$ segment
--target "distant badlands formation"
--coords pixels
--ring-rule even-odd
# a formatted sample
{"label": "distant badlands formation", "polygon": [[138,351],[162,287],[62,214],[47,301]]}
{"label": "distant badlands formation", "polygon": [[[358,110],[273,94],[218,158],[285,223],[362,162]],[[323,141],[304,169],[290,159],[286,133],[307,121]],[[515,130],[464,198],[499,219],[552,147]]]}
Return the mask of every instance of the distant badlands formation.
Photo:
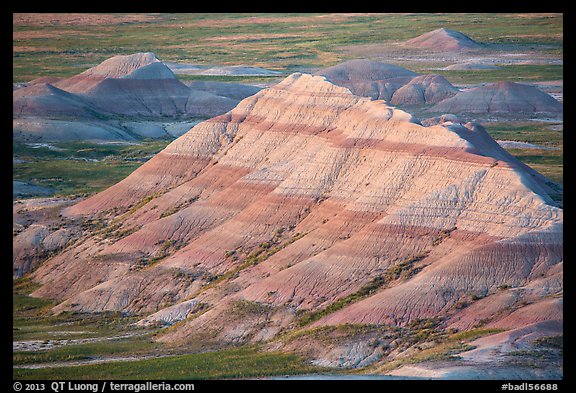
{"label": "distant badlands formation", "polygon": [[[13,213],[20,231],[14,238],[14,276],[33,270],[30,277],[41,286],[32,295],[57,300],[53,311],[118,311],[141,316],[140,324],[174,325],[157,339],[171,345],[201,345],[203,349],[250,343],[266,343],[271,349],[297,351],[321,365],[356,367],[399,356],[410,345],[368,328],[353,330],[354,326],[371,326],[378,329],[413,328],[423,321],[436,321],[435,329],[469,330],[479,326],[506,330],[491,336],[491,350],[517,350],[519,335],[529,343],[538,337],[562,335],[563,247],[563,211],[555,202],[559,187],[506,152],[476,123],[459,124],[444,120],[425,128],[413,116],[382,101],[352,94],[349,88],[337,86],[330,78],[355,82],[353,75],[336,68],[322,76],[297,73],[242,100],[233,110],[198,124],[118,184],[79,203],[45,207],[55,222],[31,225],[25,221],[31,205],[24,201]],[[275,340],[283,333],[300,325],[301,318],[360,292],[364,295],[301,326],[304,333],[312,329],[349,326],[343,333],[299,334],[288,340]],[[391,69],[361,62],[370,75]],[[390,95],[385,85],[376,83],[370,94]],[[423,96],[435,97],[437,89],[422,83]],[[408,72],[406,85],[419,86]],[[51,257],[43,261],[45,239]],[[532,378],[539,371],[524,370]]]}
{"label": "distant badlands formation", "polygon": [[466,35],[454,30],[444,28],[440,28],[421,35],[405,42],[403,46],[414,49],[424,49],[442,52],[465,51],[480,49],[483,46]]}
{"label": "distant badlands formation", "polygon": [[[239,84],[223,84],[219,82],[196,82],[188,86],[178,80],[174,73],[152,53],[139,53],[131,55],[113,57],[73,77],[64,79],[40,78],[13,92],[14,138],[33,141],[86,140],[131,140],[143,137],[170,137],[179,136],[190,128],[185,121],[215,116],[231,110],[240,100],[257,92],[261,88]],[[159,123],[155,126],[130,123],[133,119]],[[183,127],[163,127],[162,122],[169,123],[183,121]]]}

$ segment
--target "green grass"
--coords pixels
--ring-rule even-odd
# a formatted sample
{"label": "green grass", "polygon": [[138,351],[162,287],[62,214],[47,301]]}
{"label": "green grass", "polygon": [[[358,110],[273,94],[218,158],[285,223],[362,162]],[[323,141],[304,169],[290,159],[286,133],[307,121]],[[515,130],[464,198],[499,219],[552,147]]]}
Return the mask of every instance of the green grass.
{"label": "green grass", "polygon": [[562,147],[563,143],[563,132],[549,129],[558,123],[539,122],[533,121],[510,121],[506,122],[502,121],[500,122],[486,122],[482,123],[488,133],[496,140],[508,140],[532,143],[537,144],[555,147]]}
{"label": "green grass", "polygon": [[255,301],[251,301],[243,299],[240,299],[233,302],[232,307],[229,313],[241,316],[250,315],[259,315],[268,313],[272,310],[272,306]]}
{"label": "green grass", "polygon": [[30,182],[34,184],[52,187],[57,190],[56,196],[66,196],[80,194],[91,194],[103,190],[125,178],[142,164],[134,163],[116,163],[88,162],[76,161],[72,163],[68,161],[40,161],[32,163],[14,164],[13,180],[17,180]]}
{"label": "green grass", "polygon": [[563,155],[562,151],[537,150],[529,149],[509,149],[510,153],[523,162],[556,183],[563,184]]}
{"label": "green grass", "polygon": [[[453,84],[466,84],[491,83],[505,80],[519,82],[529,82],[563,80],[563,65],[504,65],[500,69],[488,70],[433,70],[433,73],[443,75],[447,80]],[[422,72],[432,72],[429,70],[422,70]]]}
{"label": "green grass", "polygon": [[32,147],[28,144],[17,141],[13,141],[13,155],[26,159],[44,159],[67,158],[72,157],[88,159],[104,159],[108,157],[120,159],[141,159],[157,153],[169,144],[171,140],[153,139],[148,139],[131,144],[100,144],[82,141],[49,143],[56,148],[54,149],[47,147]]}
{"label": "green grass", "polygon": [[23,319],[36,317],[46,312],[53,304],[51,301],[43,299],[31,297],[28,295],[41,286],[33,282],[29,278],[26,277],[13,280],[13,313],[14,317],[19,317]]}
{"label": "green grass", "polygon": [[[79,360],[84,360],[96,357],[125,356],[135,356],[147,354],[159,349],[161,345],[153,341],[149,335],[121,339],[59,346],[49,350],[37,351],[23,351],[13,353],[13,364],[16,365],[51,362]],[[77,336],[70,336],[69,339],[75,339]]]}
{"label": "green grass", "polygon": [[487,122],[483,124],[489,134],[496,140],[506,140],[533,143],[539,145],[556,148],[555,150],[533,149],[506,149],[514,156],[526,164],[544,175],[556,183],[563,184],[563,132],[549,129],[557,123],[516,121],[505,122],[501,121],[499,122]]}
{"label": "green grass", "polygon": [[13,369],[13,379],[56,379],[60,380],[91,379],[166,379],[170,380],[185,379],[223,379],[309,373],[318,369],[308,365],[300,358],[294,354],[270,352],[264,352],[255,347],[242,347],[223,351],[173,356],[155,359],[150,359],[127,362],[119,362],[80,366],[43,369]]}
{"label": "green grass", "polygon": [[[132,325],[138,318],[125,316],[115,312],[110,312],[90,314],[65,312],[57,315],[51,315],[49,312],[50,307],[39,303],[35,309],[38,313],[33,316],[23,314],[19,312],[13,313],[13,336],[14,340],[52,340],[115,336],[138,332],[140,333],[146,331]],[[72,334],[69,332],[77,332],[77,334]],[[15,304],[20,301],[15,299]],[[39,307],[43,307],[42,311]]]}
{"label": "green grass", "polygon": [[563,163],[562,158],[562,151],[550,150],[526,149],[509,149],[508,151],[513,155],[530,166],[534,165],[543,166],[554,166],[561,167]]}
{"label": "green grass", "polygon": [[450,336],[450,341],[466,341],[468,342],[484,336],[500,333],[505,330],[498,328],[477,328],[475,329],[467,330],[455,333]]}

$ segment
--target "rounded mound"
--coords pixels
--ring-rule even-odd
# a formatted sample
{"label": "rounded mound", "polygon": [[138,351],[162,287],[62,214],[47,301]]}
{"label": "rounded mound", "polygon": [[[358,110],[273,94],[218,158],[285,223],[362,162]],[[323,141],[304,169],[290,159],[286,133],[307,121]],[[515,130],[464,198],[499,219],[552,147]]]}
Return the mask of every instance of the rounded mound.
{"label": "rounded mound", "polygon": [[130,55],[123,55],[115,56],[102,62],[102,63],[83,72],[81,75],[108,78],[124,78],[147,79],[152,79],[175,78],[174,74],[158,59],[154,53],[148,52],[143,53],[138,53]]}
{"label": "rounded mound", "polygon": [[502,81],[493,84],[477,87],[460,93],[453,97],[446,99],[429,109],[431,112],[454,113],[494,113],[503,112],[526,113],[559,113],[563,112],[563,105],[551,96],[535,87],[507,81]]}
{"label": "rounded mound", "polygon": [[444,28],[442,28],[426,33],[405,42],[404,45],[411,48],[428,49],[438,51],[455,51],[462,50],[477,49],[481,47],[477,42],[460,32]]}

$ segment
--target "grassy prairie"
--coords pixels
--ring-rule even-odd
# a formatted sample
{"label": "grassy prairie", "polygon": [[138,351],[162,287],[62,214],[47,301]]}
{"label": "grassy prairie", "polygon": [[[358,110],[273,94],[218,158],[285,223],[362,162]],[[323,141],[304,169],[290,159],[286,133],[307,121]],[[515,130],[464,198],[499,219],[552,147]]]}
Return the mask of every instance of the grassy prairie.
{"label": "grassy prairie", "polygon": [[563,155],[562,151],[539,150],[533,149],[509,149],[508,151],[518,159],[555,182],[563,185]]}
{"label": "grassy prairie", "polygon": [[43,369],[13,369],[13,379],[58,379],[67,380],[86,379],[90,380],[99,379],[141,379],[154,380],[158,379],[167,380],[192,379],[230,379],[279,375],[300,374],[314,372],[316,368],[305,364],[300,358],[293,354],[266,352],[259,351],[256,347],[243,347],[220,351],[196,354],[179,355],[167,357],[126,362],[115,362],[85,366],[62,367]]}
{"label": "grassy prairie", "polygon": [[78,158],[95,159],[103,159],[107,157],[114,156],[129,158],[142,158],[160,152],[171,140],[151,139],[136,142],[132,144],[112,143],[105,143],[101,144],[81,141],[51,143],[52,147],[46,146],[32,147],[31,145],[15,141],[13,143],[13,154],[25,158],[33,157],[42,158],[65,158],[73,155]]}
{"label": "grassy prairie", "polygon": [[82,194],[91,194],[103,190],[125,178],[142,164],[136,163],[130,163],[110,162],[106,163],[98,162],[88,162],[78,161],[71,165],[70,161],[62,160],[40,160],[33,163],[14,164],[13,180],[28,181],[36,185],[40,185],[52,187],[57,190],[56,196],[64,196]]}
{"label": "grassy prairie", "polygon": [[523,162],[555,182],[563,184],[563,132],[551,129],[555,124],[544,122],[489,122],[483,124],[490,135],[497,140],[504,140],[526,142],[552,148],[554,150],[515,148],[507,149],[507,151]]}
{"label": "grassy prairie", "polygon": [[[18,365],[64,361],[83,360],[91,359],[95,357],[126,356],[143,356],[152,352],[161,346],[156,343],[148,336],[133,337],[111,340],[59,346],[49,350],[35,351],[21,351],[13,353],[13,364]],[[75,339],[75,337],[69,337],[69,339]]]}
{"label": "grassy prairie", "polygon": [[[229,65],[242,64],[289,72],[332,65],[347,58],[341,48],[353,45],[392,43],[405,40],[434,29],[447,26],[460,31],[483,43],[493,45],[512,45],[519,50],[528,50],[540,45],[541,50],[558,55],[562,53],[563,14],[466,14],[466,18],[459,14],[206,14],[190,13],[186,14],[140,14],[142,21],[115,23],[119,15],[111,14],[98,17],[100,23],[90,23],[89,13],[81,23],[72,17],[48,24],[32,24],[15,15],[13,29],[13,82],[27,81],[42,76],[71,76],[114,55],[148,51],[156,53],[162,60],[187,62],[206,65],[215,64]],[[102,17],[110,19],[108,24],[101,24]]]}
{"label": "grassy prairie", "polygon": [[146,140],[133,145],[96,144],[87,142],[71,142],[53,143],[50,147],[46,146],[33,148],[29,145],[19,142],[13,141],[13,155],[24,162],[13,163],[13,179],[55,188],[57,196],[64,196],[80,194],[91,194],[103,190],[125,178],[152,156],[164,148],[171,141],[165,140]]}
{"label": "grassy prairie", "polygon": [[531,121],[500,121],[498,122],[483,122],[482,124],[493,138],[497,140],[509,140],[525,142],[552,147],[562,147],[563,143],[563,132],[554,130],[553,127],[560,125],[557,123]]}
{"label": "grassy prairie", "polygon": [[[548,65],[518,64],[516,65],[507,65],[503,66],[499,69],[481,70],[477,71],[473,70],[433,70],[432,73],[443,75],[447,80],[453,84],[464,84],[491,83],[499,81],[506,80],[522,83],[557,80],[563,80],[563,65]],[[429,70],[422,70],[422,72],[432,72]]]}

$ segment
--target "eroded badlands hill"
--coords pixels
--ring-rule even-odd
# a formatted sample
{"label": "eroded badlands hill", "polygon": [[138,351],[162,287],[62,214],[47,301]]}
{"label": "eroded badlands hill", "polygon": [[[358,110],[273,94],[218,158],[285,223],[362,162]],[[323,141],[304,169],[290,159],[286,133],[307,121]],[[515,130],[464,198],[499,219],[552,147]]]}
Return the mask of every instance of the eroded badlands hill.
{"label": "eroded badlands hill", "polygon": [[427,104],[433,104],[458,94],[459,90],[447,81],[443,76],[431,74],[427,75],[420,75],[402,67],[391,64],[371,61],[364,59],[356,59],[347,61],[318,71],[314,74],[324,76],[331,82],[339,86],[348,88],[353,94],[370,98],[384,100],[394,105],[421,106]]}
{"label": "eroded badlands hill", "polygon": [[[72,310],[93,312],[112,310],[140,314],[144,323],[179,323],[160,337],[163,342],[212,346],[268,340],[292,329],[347,329],[327,345],[318,336],[301,334],[277,343],[277,347],[302,351],[322,364],[358,366],[395,354],[390,337],[413,337],[405,334],[426,321],[436,328],[466,329],[489,323],[511,330],[547,320],[562,320],[562,313],[538,306],[549,296],[562,296],[562,210],[554,205],[552,183],[505,152],[483,129],[475,124],[422,127],[409,114],[380,102],[356,96],[321,77],[295,73],[276,85],[245,99],[232,111],[199,124],[118,184],[63,211],[66,217],[88,217],[83,237],[37,268],[32,278],[42,285],[33,295],[60,300],[54,311]],[[365,330],[353,330],[352,326],[370,326]]]}

